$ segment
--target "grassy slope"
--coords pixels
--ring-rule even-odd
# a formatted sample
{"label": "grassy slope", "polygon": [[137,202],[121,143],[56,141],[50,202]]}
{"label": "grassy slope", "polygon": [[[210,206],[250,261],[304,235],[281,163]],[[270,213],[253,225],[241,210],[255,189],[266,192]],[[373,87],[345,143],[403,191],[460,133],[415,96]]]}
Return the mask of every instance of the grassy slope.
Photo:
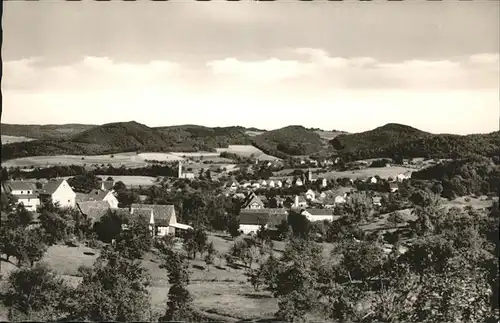
{"label": "grassy slope", "polygon": [[1,134],[4,135],[17,136],[38,139],[63,138],[74,135],[89,129],[96,127],[96,125],[74,124],[52,125],[30,125],[8,124],[2,123],[0,127],[1,127]]}
{"label": "grassy slope", "polygon": [[93,155],[142,150],[143,151],[187,151],[212,150],[218,147],[226,147],[231,144],[250,144],[250,139],[245,133],[245,129],[240,127],[210,128],[198,126],[183,126],[152,128],[133,121],[129,122],[112,123],[94,127],[67,137],[63,139],[46,139],[22,143],[9,144],[2,147],[2,160],[31,156],[71,155]]}

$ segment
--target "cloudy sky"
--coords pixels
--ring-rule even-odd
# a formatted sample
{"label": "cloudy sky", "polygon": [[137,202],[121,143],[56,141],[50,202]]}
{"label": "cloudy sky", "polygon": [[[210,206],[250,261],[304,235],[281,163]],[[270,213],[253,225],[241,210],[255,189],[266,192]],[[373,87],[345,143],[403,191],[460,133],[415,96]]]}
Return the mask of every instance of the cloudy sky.
{"label": "cloudy sky", "polygon": [[354,132],[367,130],[391,122],[403,123],[436,133],[471,133],[496,131],[499,125],[499,23],[500,1],[443,2],[407,1],[399,3],[383,1],[366,2],[350,1],[338,3],[318,0],[313,2],[283,1],[271,2],[213,2],[173,1],[163,3],[147,1],[131,2],[35,2],[13,1],[4,3],[3,24],[4,40],[2,48],[3,68],[2,90],[3,96],[2,122],[30,124],[82,123],[97,124],[133,120],[152,126],[179,124],[198,124],[211,126],[240,125],[271,129],[293,124]]}

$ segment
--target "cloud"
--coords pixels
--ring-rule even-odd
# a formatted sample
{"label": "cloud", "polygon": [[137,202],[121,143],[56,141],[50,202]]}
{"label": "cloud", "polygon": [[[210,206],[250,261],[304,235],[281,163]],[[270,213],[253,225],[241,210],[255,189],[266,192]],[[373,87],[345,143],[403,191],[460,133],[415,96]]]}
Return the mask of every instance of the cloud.
{"label": "cloud", "polygon": [[83,90],[104,91],[109,90],[155,88],[195,88],[199,91],[210,91],[223,90],[225,86],[234,89],[251,86],[254,90],[267,88],[272,85],[281,90],[286,91],[302,88],[357,89],[382,89],[435,90],[481,88],[499,88],[498,67],[499,57],[498,53],[485,53],[452,60],[411,60],[396,62],[383,62],[371,57],[334,57],[322,49],[308,48],[298,48],[290,51],[291,58],[276,57],[257,60],[243,60],[230,57],[207,62],[200,69],[167,60],[141,63],[118,62],[106,57],[86,57],[80,61],[69,65],[57,66],[44,66],[39,59],[26,59],[4,62],[3,89],[73,91]]}
{"label": "cloud", "polygon": [[[132,119],[149,124],[160,125],[187,123],[230,125],[238,124],[270,128],[299,123],[327,128],[361,129],[355,124],[365,124],[364,129],[386,123],[388,114],[397,120],[430,130],[425,124],[430,124],[429,115],[433,115],[434,128],[444,132],[472,132],[496,130],[498,123],[490,114],[498,114],[498,54],[488,53],[450,59],[434,60],[410,60],[395,62],[380,61],[371,57],[336,57],[321,49],[297,48],[271,58],[248,60],[231,57],[214,60],[197,65],[189,65],[165,59],[143,63],[122,62],[106,57],[88,57],[70,64],[51,67],[39,58],[5,61],[3,68],[4,122],[17,123],[63,123],[67,122],[98,123]],[[457,121],[450,125],[448,115],[457,116]],[[362,120],[352,116],[364,116]]]}

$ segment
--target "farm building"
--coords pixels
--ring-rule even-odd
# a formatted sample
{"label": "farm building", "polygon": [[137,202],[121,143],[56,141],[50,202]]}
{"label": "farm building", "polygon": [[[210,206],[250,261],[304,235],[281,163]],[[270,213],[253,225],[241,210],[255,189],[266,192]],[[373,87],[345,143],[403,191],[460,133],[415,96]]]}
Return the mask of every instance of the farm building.
{"label": "farm building", "polygon": [[86,194],[84,193],[76,193],[76,202],[93,201],[103,201],[107,202],[112,209],[114,209],[118,208],[119,203],[117,199],[111,191],[106,191],[94,189],[90,192]]}
{"label": "farm building", "polygon": [[19,181],[9,181],[4,183],[3,186],[4,191],[13,195],[17,201],[18,204],[23,204],[26,210],[30,211],[35,212],[40,204],[40,201],[37,193],[36,192],[36,184],[32,182],[26,182],[21,180]]}
{"label": "farm building", "polygon": [[266,229],[271,230],[275,229],[282,221],[286,221],[288,214],[287,210],[281,209],[245,209],[240,211],[240,225],[239,230],[244,234],[256,234],[263,225]]}
{"label": "farm building", "polygon": [[55,204],[58,203],[60,207],[74,207],[76,202],[76,194],[69,185],[66,180],[62,179],[51,179],[43,187],[39,192],[40,200],[43,204],[50,201]]}
{"label": "farm building", "polygon": [[175,211],[175,209],[173,205],[142,204],[132,204],[130,208],[132,215],[139,210],[142,212],[148,211],[151,216],[150,224],[151,224],[155,231],[155,235],[163,236],[167,234],[175,234],[175,228],[182,228],[174,225],[178,224]]}
{"label": "farm building", "polygon": [[92,223],[98,222],[110,209],[110,207],[108,203],[104,201],[80,201],[75,204],[77,208],[85,218],[90,219]]}

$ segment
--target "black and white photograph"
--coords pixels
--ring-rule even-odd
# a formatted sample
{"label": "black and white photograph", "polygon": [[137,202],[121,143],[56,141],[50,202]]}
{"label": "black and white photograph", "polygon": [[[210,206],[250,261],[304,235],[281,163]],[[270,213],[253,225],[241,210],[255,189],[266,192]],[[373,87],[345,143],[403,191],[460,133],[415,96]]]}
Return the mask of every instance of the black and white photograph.
{"label": "black and white photograph", "polygon": [[499,302],[500,82],[500,0],[388,1],[211,0],[121,1],[10,0],[2,2],[1,105],[0,322],[161,322],[476,323],[500,323]]}

